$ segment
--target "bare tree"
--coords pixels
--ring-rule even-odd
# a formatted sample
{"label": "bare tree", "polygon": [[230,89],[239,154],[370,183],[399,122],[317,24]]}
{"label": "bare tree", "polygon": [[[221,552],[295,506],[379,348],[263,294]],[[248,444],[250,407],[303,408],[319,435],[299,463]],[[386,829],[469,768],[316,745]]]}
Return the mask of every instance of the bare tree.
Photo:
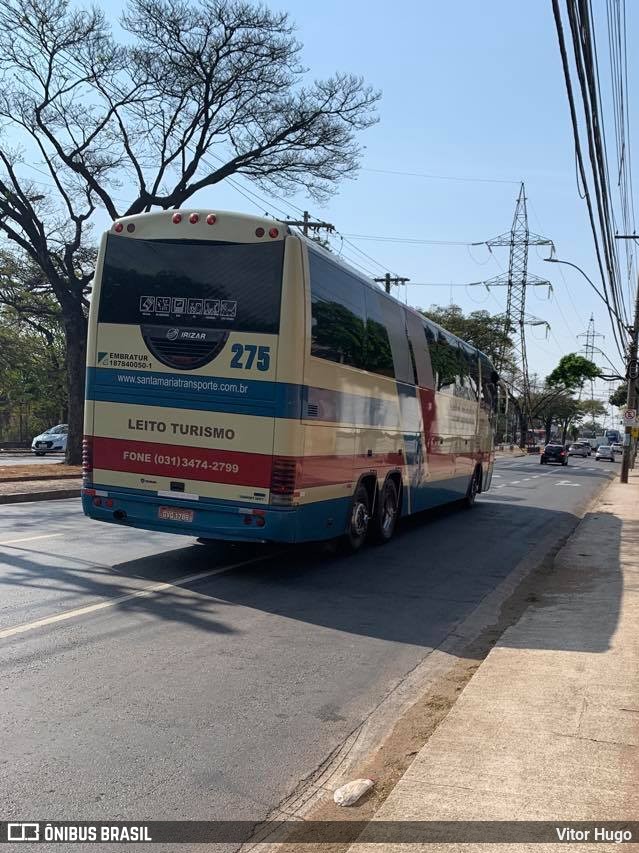
{"label": "bare tree", "polygon": [[117,44],[103,13],[96,8],[72,10],[67,0],[0,0],[0,230],[40,267],[61,309],[66,336],[69,409],[69,463],[78,461],[81,444],[87,309],[92,275],[91,222],[99,208],[112,218],[151,210],[179,207],[197,192],[232,175],[247,175],[265,188],[288,192],[302,186],[312,198],[327,198],[339,180],[354,174],[361,154],[356,134],[376,121],[375,108],[379,95],[353,74],[338,74],[327,80],[306,81],[306,70],[300,63],[301,48],[287,15],[239,0],[131,0],[121,22],[128,35],[126,44]]}

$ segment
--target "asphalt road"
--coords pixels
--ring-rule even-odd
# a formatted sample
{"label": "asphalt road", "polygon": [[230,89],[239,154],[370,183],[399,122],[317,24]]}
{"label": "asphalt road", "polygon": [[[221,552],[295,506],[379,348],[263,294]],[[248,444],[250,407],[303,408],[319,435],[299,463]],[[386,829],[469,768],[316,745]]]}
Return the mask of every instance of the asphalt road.
{"label": "asphalt road", "polygon": [[[0,800],[3,814],[24,819],[262,819],[308,776],[519,562],[542,537],[555,530],[559,539],[574,525],[575,515],[620,465],[591,459],[571,461],[570,467],[540,466],[537,458],[498,460],[493,486],[471,512],[456,509],[405,523],[393,543],[346,558],[321,554],[316,547],[284,549],[275,555],[254,548],[205,546],[187,538],[112,527],[84,519],[77,500],[7,505],[0,514]],[[140,596],[132,593],[202,573],[206,576]]]}

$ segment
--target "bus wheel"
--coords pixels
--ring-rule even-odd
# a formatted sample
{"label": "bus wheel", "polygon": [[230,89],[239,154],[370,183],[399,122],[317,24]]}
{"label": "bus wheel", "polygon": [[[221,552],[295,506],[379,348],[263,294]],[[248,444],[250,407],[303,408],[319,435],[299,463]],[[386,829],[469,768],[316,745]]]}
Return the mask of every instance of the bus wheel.
{"label": "bus wheel", "polygon": [[477,494],[479,493],[480,487],[480,478],[481,476],[480,469],[476,469],[474,472],[469,484],[465,499],[465,506],[468,508],[472,508],[475,503]]}
{"label": "bus wheel", "polygon": [[387,479],[379,498],[377,511],[374,522],[374,539],[377,543],[382,544],[389,541],[392,537],[395,530],[398,517],[399,507],[399,497],[397,487],[395,483],[392,479]]}
{"label": "bus wheel", "polygon": [[363,485],[359,485],[353,498],[349,523],[349,529],[344,539],[345,550],[349,553],[354,553],[360,549],[366,540],[370,521],[370,501],[368,493],[366,489]]}

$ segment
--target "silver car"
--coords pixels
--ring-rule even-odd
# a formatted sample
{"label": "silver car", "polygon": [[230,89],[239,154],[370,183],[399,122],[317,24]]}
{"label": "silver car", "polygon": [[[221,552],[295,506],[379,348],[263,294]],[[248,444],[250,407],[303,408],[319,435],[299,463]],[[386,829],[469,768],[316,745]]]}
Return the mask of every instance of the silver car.
{"label": "silver car", "polygon": [[595,458],[598,462],[600,460],[615,461],[615,455],[612,446],[608,445],[600,445],[597,449],[595,456]]}
{"label": "silver car", "polygon": [[577,442],[570,445],[569,450],[569,456],[580,456],[583,458],[587,458],[590,454],[591,451],[590,446],[584,443]]}

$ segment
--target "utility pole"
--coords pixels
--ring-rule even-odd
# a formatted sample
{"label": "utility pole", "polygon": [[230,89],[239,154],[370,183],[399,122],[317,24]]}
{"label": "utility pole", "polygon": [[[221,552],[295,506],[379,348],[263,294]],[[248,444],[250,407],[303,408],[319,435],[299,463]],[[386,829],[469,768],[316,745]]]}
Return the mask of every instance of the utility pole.
{"label": "utility pole", "polygon": [[374,282],[384,284],[386,293],[389,294],[391,293],[391,285],[395,285],[398,286],[402,284],[405,284],[411,280],[406,277],[393,276],[392,277],[390,273],[386,273],[384,277],[380,278],[375,278]]}
{"label": "utility pole", "polygon": [[[531,401],[526,346],[525,325],[543,325],[543,321],[526,317],[526,287],[535,286],[551,286],[550,282],[528,273],[528,250],[530,245],[552,245],[552,241],[529,231],[526,202],[525,186],[522,181],[518,196],[511,230],[485,243],[489,250],[496,246],[509,246],[509,269],[507,275],[498,276],[486,282],[486,286],[507,286],[507,304],[505,322],[505,330],[508,335],[513,330],[517,330],[515,349],[521,377],[521,445],[525,446],[530,417]],[[503,370],[505,357],[505,344],[496,365],[497,370]]]}
{"label": "utility pole", "polygon": [[330,223],[322,221],[315,221],[311,219],[308,211],[303,211],[303,219],[299,221],[289,220],[285,220],[286,224],[301,228],[305,236],[309,237],[309,231],[313,231],[316,236],[320,230],[324,230],[331,234],[335,230],[335,226]]}
{"label": "utility pole", "polygon": [[[636,411],[638,402],[637,383],[639,376],[638,350],[639,340],[639,279],[638,281],[635,300],[633,325],[626,330],[630,333],[630,340],[628,350],[627,375],[628,382],[627,401],[627,409]],[[624,447],[620,477],[620,483],[628,483],[628,475],[634,455],[634,448],[632,440],[632,430],[631,426],[625,426]],[[615,235],[615,239],[630,239],[635,240],[639,239],[639,235]]]}

